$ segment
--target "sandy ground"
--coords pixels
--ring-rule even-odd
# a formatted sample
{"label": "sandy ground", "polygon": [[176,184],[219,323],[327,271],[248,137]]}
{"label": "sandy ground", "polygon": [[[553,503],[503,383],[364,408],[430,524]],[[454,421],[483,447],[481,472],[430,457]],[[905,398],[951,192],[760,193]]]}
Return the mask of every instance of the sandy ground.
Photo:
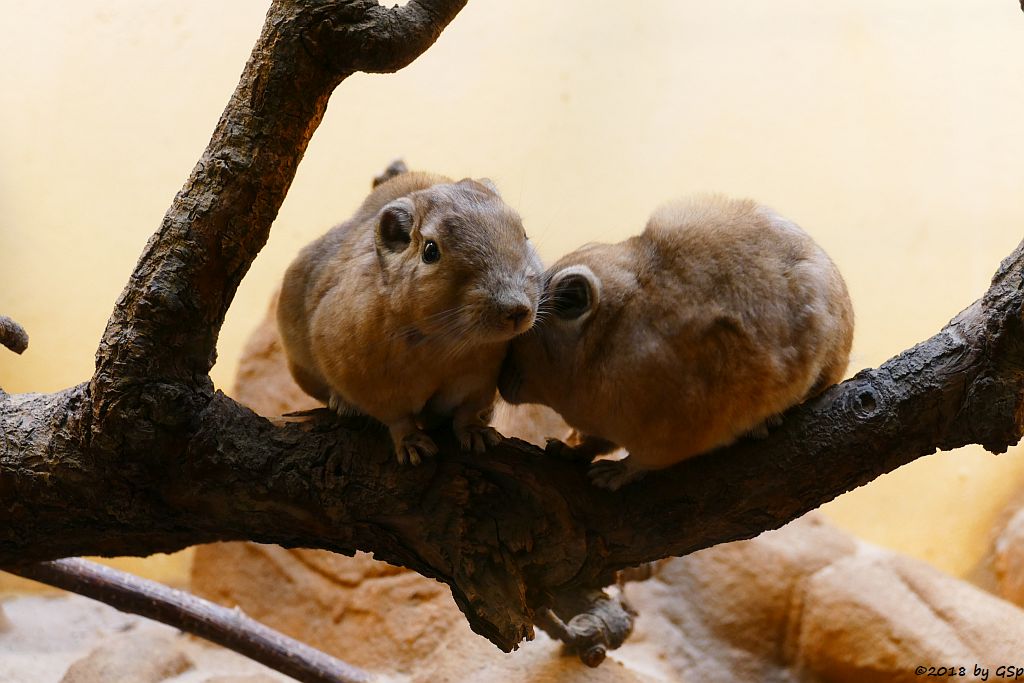
{"label": "sandy ground", "polygon": [[[100,681],[107,683],[159,681],[170,683],[209,683],[230,681],[260,683],[286,682],[291,680],[241,656],[182,633],[173,628],[132,615],[121,613],[103,604],[75,595],[54,597],[18,597],[2,602],[3,617],[0,621],[0,683],[46,683]],[[76,665],[77,672],[65,678],[69,668],[98,650],[105,656]]]}
{"label": "sandy ground", "polygon": [[[121,613],[108,606],[76,595],[16,597],[3,601],[0,616],[0,683],[291,683],[295,681],[232,652],[141,617]],[[633,683],[672,680],[643,654],[619,662],[613,657],[597,670],[584,668],[573,656],[560,656],[561,646],[540,632],[535,640],[524,644],[515,655],[502,655],[482,639],[470,636],[468,645],[461,637],[448,644],[459,652],[441,651],[424,663],[423,670],[410,677],[374,671],[378,683],[396,683],[408,681],[509,681],[529,672],[529,679],[541,683]]]}

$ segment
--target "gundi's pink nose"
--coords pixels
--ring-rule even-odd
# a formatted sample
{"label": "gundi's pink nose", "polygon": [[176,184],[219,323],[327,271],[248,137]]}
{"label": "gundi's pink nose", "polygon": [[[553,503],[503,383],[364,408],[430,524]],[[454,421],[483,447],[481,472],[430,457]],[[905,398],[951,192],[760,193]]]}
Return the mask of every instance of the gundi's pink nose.
{"label": "gundi's pink nose", "polygon": [[530,307],[525,304],[515,304],[505,308],[505,316],[508,321],[512,323],[515,328],[518,328],[521,324],[530,314]]}

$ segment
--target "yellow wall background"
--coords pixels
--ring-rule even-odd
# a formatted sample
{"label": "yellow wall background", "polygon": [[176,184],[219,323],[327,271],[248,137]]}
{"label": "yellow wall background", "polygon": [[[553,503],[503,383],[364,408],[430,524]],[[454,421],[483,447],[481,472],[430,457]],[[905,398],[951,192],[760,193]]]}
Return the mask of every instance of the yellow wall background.
{"label": "yellow wall background", "polygon": [[[640,230],[649,211],[666,199],[705,189],[755,197],[799,222],[822,242],[847,277],[859,320],[851,371],[876,364],[933,333],[982,292],[999,262],[1022,239],[1024,166],[1024,16],[1015,2],[963,2],[959,0],[780,0],[776,2],[651,0],[621,3],[574,0],[473,0],[426,55],[395,76],[354,76],[340,86],[312,143],[266,247],[239,291],[222,334],[215,382],[229,390],[243,342],[262,315],[278,279],[298,248],[354,210],[374,174],[397,155],[421,170],[494,178],[548,261],[587,240],[617,240]],[[6,25],[0,55],[0,309],[27,327],[32,343],[23,357],[0,352],[0,384],[8,391],[52,391],[88,378],[96,344],[112,306],[146,241],[201,153],[258,33],[267,5],[249,0],[80,0],[59,5],[0,0]],[[829,504],[828,515],[864,538],[920,557],[956,574],[967,573],[985,551],[993,519],[1024,481],[1024,459],[1019,449],[997,458],[974,448],[928,457]],[[173,580],[186,560],[151,570]]]}

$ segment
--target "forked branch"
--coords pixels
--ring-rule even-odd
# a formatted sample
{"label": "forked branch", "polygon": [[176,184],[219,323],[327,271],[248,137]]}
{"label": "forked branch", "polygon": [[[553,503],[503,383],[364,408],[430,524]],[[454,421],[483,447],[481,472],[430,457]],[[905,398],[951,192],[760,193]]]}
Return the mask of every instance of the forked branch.
{"label": "forked branch", "polygon": [[[301,423],[269,422],[213,390],[208,375],[221,322],[237,286],[262,244],[333,87],[352,71],[396,68],[407,61],[406,44],[422,49],[459,10],[461,1],[422,0],[388,11],[362,0],[313,3],[282,0],[274,3],[259,42],[208,148],[141,258],[103,336],[93,381],[53,395],[0,396],[0,488],[9,504],[0,508],[0,564],[8,566],[74,555],[143,555],[215,540],[250,540],[351,553],[359,549],[447,583],[474,630],[508,651],[530,634],[538,613],[610,582],[618,569],[743,538],[780,526],[836,496],[936,449],[978,443],[997,453],[1020,440],[1022,430],[1024,243],[1003,263],[988,292],[929,340],[795,408],[767,440],[736,443],[611,493],[591,487],[581,466],[544,457],[539,449],[510,439],[481,457],[463,455],[444,432],[436,436],[443,452],[434,460],[415,468],[396,465],[386,433],[367,423],[326,417]],[[363,43],[367,24],[380,30]]]}

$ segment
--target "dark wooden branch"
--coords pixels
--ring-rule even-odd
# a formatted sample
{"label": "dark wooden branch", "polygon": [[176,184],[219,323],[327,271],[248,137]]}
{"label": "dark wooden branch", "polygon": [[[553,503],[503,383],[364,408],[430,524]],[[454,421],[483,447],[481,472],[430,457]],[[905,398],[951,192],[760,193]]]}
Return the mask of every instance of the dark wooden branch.
{"label": "dark wooden branch", "polygon": [[373,678],[367,673],[265,626],[236,609],[229,609],[189,594],[94,563],[74,558],[30,565],[17,572],[21,576],[87,596],[100,601],[117,605],[118,609],[160,621],[233,650],[304,683],[369,683]]}
{"label": "dark wooden branch", "polygon": [[363,0],[312,3],[282,0],[273,4],[262,36],[206,152],[144,252],[102,338],[93,381],[55,394],[0,396],[0,565],[12,566],[72,555],[142,555],[214,540],[251,540],[351,553],[358,549],[447,583],[473,628],[507,651],[531,633],[536,613],[610,582],[617,570],[670,555],[680,555],[775,528],[850,489],[937,449],[977,442],[998,453],[1021,438],[1024,350],[1021,315],[1024,244],[1001,266],[988,293],[932,338],[793,410],[768,440],[744,442],[691,460],[613,493],[591,487],[581,465],[546,457],[532,446],[510,439],[479,458],[458,452],[449,434],[436,434],[442,453],[416,468],[397,466],[386,433],[372,425],[329,418],[281,424],[262,419],[212,388],[208,375],[221,322],[236,288],[261,245],[333,87],[352,71],[397,68],[429,43],[463,2],[415,0],[401,9],[383,10]]}
{"label": "dark wooden branch", "polygon": [[[978,443],[998,453],[1021,438],[1024,337],[1021,316],[1024,243],[1000,268],[988,293],[935,336],[873,370],[867,370],[786,415],[782,425],[765,440],[746,441],[686,462],[611,494],[589,485],[582,466],[543,456],[538,448],[510,439],[481,458],[460,453],[447,433],[437,435],[443,454],[417,468],[399,466],[393,459],[386,434],[377,426],[327,417],[298,423],[272,424],[218,393],[205,407],[173,460],[150,468],[77,466],[71,437],[88,401],[87,388],[0,402],[0,423],[10,443],[0,463],[0,482],[20,504],[0,512],[0,564],[81,554],[145,554],[207,541],[245,539],[350,553],[358,549],[448,583],[474,629],[508,651],[531,632],[535,611],[556,603],[560,595],[608,584],[618,569],[754,535],[779,526],[845,492],[934,450]],[[63,414],[65,430],[37,421]],[[68,440],[54,445],[54,433]]]}

